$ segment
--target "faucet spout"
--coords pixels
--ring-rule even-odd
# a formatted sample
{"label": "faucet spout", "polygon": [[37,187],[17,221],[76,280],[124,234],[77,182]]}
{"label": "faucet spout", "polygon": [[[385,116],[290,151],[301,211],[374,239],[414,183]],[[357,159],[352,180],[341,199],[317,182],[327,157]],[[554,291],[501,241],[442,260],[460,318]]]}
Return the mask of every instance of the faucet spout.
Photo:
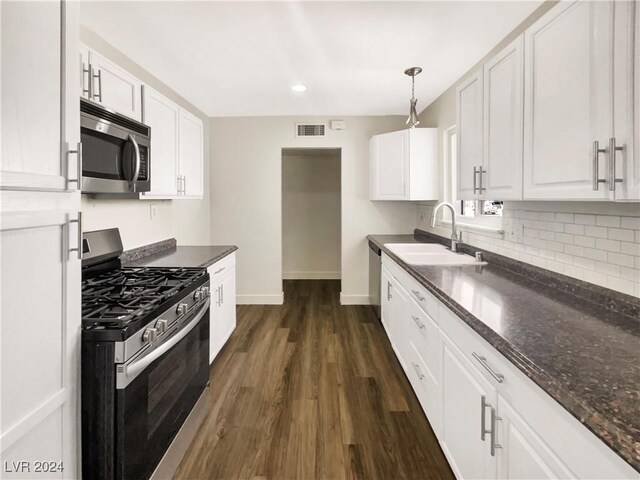
{"label": "faucet spout", "polygon": [[456,225],[456,216],[455,209],[451,203],[447,202],[440,202],[434,207],[431,219],[431,226],[435,227],[437,215],[437,211],[444,206],[449,208],[451,212],[452,231],[451,236],[451,252],[458,252],[458,244],[460,240],[458,236]]}

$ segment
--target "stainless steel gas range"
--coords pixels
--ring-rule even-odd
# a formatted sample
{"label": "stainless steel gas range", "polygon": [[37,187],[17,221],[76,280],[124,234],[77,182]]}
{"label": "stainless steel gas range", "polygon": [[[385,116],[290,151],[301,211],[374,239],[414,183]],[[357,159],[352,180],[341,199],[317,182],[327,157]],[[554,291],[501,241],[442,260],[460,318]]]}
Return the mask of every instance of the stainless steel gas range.
{"label": "stainless steel gas range", "polygon": [[123,268],[118,256],[122,253],[122,244],[117,228],[84,233],[82,297],[82,439],[83,477],[94,479],[139,479],[171,477],[207,410],[209,366],[209,275],[204,268]]}

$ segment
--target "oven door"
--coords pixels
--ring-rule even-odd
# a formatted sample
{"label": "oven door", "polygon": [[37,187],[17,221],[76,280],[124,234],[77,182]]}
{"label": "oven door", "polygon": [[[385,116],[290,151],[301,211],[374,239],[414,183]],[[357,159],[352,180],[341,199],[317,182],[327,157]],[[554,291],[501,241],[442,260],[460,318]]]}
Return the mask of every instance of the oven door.
{"label": "oven door", "polygon": [[116,390],[116,447],[115,451],[116,477],[120,479],[148,479],[153,472],[207,385],[209,373],[208,365],[209,341],[209,298],[204,303],[195,307],[177,330],[157,347],[142,357],[133,359],[126,364],[117,366],[118,384],[125,386]]}
{"label": "oven door", "polygon": [[81,135],[82,147],[82,191],[86,193],[130,193],[150,191],[149,144],[148,137],[131,132],[116,125],[98,121],[94,119],[82,117]]}

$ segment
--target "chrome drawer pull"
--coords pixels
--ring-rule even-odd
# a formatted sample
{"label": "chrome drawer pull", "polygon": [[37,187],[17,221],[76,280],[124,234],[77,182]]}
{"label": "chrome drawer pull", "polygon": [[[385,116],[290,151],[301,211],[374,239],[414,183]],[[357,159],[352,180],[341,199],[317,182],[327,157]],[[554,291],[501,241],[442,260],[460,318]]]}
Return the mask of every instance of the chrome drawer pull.
{"label": "chrome drawer pull", "polygon": [[425,297],[420,295],[419,291],[415,290],[412,290],[412,292],[420,301],[424,301],[425,299]]}
{"label": "chrome drawer pull", "polygon": [[414,316],[412,316],[413,319],[417,325],[420,329],[425,329],[425,327],[424,323],[422,323],[418,317]]}
{"label": "chrome drawer pull", "polygon": [[491,425],[490,450],[491,456],[495,456],[495,450],[503,447],[496,443],[496,424],[497,420],[501,420],[500,417],[497,417],[495,408],[491,408]]}
{"label": "chrome drawer pull", "polygon": [[498,383],[503,383],[504,379],[504,375],[498,373],[491,369],[487,363],[486,358],[477,354],[477,353],[473,352],[472,355],[490,374]]}
{"label": "chrome drawer pull", "polygon": [[424,375],[422,373],[418,364],[412,362],[412,366],[413,366],[416,373],[420,380],[422,380],[424,379]]}
{"label": "chrome drawer pull", "polygon": [[592,187],[593,191],[599,190],[599,183],[603,183],[607,180],[599,178],[599,167],[598,169],[599,161],[599,154],[608,151],[605,149],[599,149],[599,143],[597,140],[593,142],[592,163],[593,161],[593,185]]}
{"label": "chrome drawer pull", "polygon": [[486,402],[486,396],[482,394],[481,399],[481,440],[485,442],[485,437],[486,433],[490,433],[490,430],[487,430],[485,425],[486,423],[486,409],[487,407],[491,408],[491,405]]}
{"label": "chrome drawer pull", "polygon": [[214,272],[214,276],[215,275],[225,270],[226,267],[223,267],[219,269]]}
{"label": "chrome drawer pull", "polygon": [[609,153],[610,157],[609,160],[609,191],[615,191],[615,183],[623,182],[623,179],[619,178],[616,178],[616,151],[622,151],[624,147],[616,146],[616,141],[615,137],[611,137],[609,141]]}

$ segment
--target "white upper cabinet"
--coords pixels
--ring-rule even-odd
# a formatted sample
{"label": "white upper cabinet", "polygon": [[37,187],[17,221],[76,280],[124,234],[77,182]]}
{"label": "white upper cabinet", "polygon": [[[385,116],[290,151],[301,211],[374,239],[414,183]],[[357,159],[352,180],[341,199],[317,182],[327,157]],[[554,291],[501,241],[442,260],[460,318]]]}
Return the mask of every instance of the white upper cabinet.
{"label": "white upper cabinet", "polygon": [[484,172],[481,177],[483,190],[481,198],[500,200],[517,200],[522,198],[523,100],[523,36],[521,35],[484,66],[484,81],[483,166]]}
{"label": "white upper cabinet", "polygon": [[142,199],[162,199],[201,198],[204,194],[204,133],[202,121],[150,87],[146,85],[143,87],[144,97],[144,124],[151,126],[151,191],[141,194]]}
{"label": "white upper cabinet", "polygon": [[180,108],[179,123],[179,172],[181,179],[181,191],[183,196],[193,198],[202,198],[204,190],[204,182],[203,124],[200,119]]}
{"label": "white upper cabinet", "polygon": [[608,200],[614,198],[606,183],[608,154],[605,150],[613,133],[612,118],[612,26],[613,2],[598,2],[581,1],[560,3],[525,31],[524,199]]}
{"label": "white upper cabinet", "polygon": [[614,7],[614,92],[614,135],[616,142],[616,146],[621,146],[623,150],[615,152],[615,177],[623,181],[615,183],[615,199],[622,201],[635,201],[640,200],[640,32],[640,6],[635,2],[615,2]]}
{"label": "white upper cabinet", "polygon": [[[1,131],[0,184],[2,188],[64,190],[67,186],[66,177],[67,169],[65,145],[61,148],[61,140],[63,136],[61,121],[62,114],[60,93],[62,89],[61,34],[61,2],[3,2],[1,9],[1,120]],[[71,161],[75,163],[75,156]]]}
{"label": "white upper cabinet", "polygon": [[457,199],[475,199],[479,198],[483,159],[483,77],[482,68],[456,88],[456,109],[458,133],[457,138]]}
{"label": "white upper cabinet", "polygon": [[151,128],[151,191],[143,194],[144,197],[169,198],[178,195],[178,128],[180,109],[176,104],[157,92],[153,89],[145,85],[143,89],[144,103],[144,111],[143,122]]}
{"label": "white upper cabinet", "polygon": [[369,146],[370,162],[370,200],[436,200],[438,196],[437,128],[417,128],[404,130],[377,135],[371,138]]}
{"label": "white upper cabinet", "polygon": [[109,109],[138,121],[142,121],[141,81],[114,63],[92,50],[83,47],[86,57],[88,53],[88,61],[81,56],[81,61],[83,73],[83,83],[81,87],[81,95],[104,106]]}

